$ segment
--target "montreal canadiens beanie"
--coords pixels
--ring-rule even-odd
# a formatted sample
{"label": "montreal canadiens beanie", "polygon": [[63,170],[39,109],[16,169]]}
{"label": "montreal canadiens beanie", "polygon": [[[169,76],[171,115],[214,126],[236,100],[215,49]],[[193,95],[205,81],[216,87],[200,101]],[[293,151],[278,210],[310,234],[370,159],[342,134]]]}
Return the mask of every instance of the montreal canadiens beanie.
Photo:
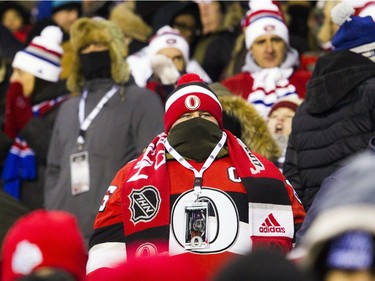
{"label": "montreal canadiens beanie", "polygon": [[197,74],[186,74],[180,77],[178,81],[175,89],[170,95],[166,102],[164,119],[165,131],[167,134],[171,127],[178,119],[184,113],[196,111],[208,111],[218,121],[220,128],[223,128],[222,117],[222,107],[216,95],[203,81]]}
{"label": "montreal canadiens beanie", "polygon": [[4,281],[12,281],[29,274],[42,267],[51,267],[66,271],[75,276],[76,280],[84,280],[86,274],[85,270],[87,259],[87,255],[86,246],[74,216],[64,211],[56,211],[36,210],[20,218],[12,227],[8,232],[3,242],[1,280]]}
{"label": "montreal canadiens beanie", "polygon": [[41,32],[40,36],[35,37],[25,49],[16,53],[12,65],[13,68],[18,68],[31,74],[43,80],[54,82],[58,81],[61,70],[61,59],[63,52],[61,45],[63,34],[60,28],[56,26],[47,26]]}
{"label": "montreal canadiens beanie", "polygon": [[156,54],[161,50],[167,48],[174,48],[180,50],[183,56],[186,64],[189,60],[189,46],[187,42],[180,34],[178,30],[174,29],[169,26],[164,26],[158,30],[156,34],[150,40],[148,49],[150,57]]}
{"label": "montreal canadiens beanie", "polygon": [[358,16],[354,16],[355,10],[352,6],[347,3],[343,2],[338,4],[332,9],[331,13],[332,21],[340,26],[338,30],[332,39],[332,44],[335,50],[347,50],[355,48],[362,47],[361,52],[366,50],[365,46],[369,45],[367,50],[374,49],[375,35],[375,22],[371,16],[360,17]]}
{"label": "montreal canadiens beanie", "polygon": [[253,0],[249,2],[250,9],[247,13],[243,25],[245,32],[245,41],[247,49],[251,47],[253,43],[258,37],[263,35],[270,34],[276,35],[283,39],[288,46],[289,44],[289,32],[287,27],[284,21],[283,15],[278,6],[270,0]]}

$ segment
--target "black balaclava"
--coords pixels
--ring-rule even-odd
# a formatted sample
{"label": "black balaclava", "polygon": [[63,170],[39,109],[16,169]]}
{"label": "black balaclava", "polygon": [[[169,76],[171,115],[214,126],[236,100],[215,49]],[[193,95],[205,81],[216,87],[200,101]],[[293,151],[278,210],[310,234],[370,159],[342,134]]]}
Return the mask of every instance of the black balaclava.
{"label": "black balaclava", "polygon": [[210,121],[202,118],[196,117],[178,124],[171,129],[168,136],[168,140],[171,146],[179,153],[183,156],[197,161],[202,162],[206,160],[212,151],[220,140],[222,136],[222,131],[217,125]]}
{"label": "black balaclava", "polygon": [[81,68],[84,78],[88,81],[99,78],[112,78],[111,71],[111,60],[110,55],[108,50],[104,50],[106,51],[101,51],[84,54],[80,54]]}

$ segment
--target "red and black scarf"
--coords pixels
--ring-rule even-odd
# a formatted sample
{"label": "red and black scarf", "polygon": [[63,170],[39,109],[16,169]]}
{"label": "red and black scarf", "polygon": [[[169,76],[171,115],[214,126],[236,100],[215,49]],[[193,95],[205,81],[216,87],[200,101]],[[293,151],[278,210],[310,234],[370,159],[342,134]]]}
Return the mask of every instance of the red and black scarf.
{"label": "red and black scarf", "polygon": [[[122,207],[125,239],[128,258],[139,255],[138,250],[139,245],[152,241],[153,245],[158,245],[157,253],[168,252],[170,213],[170,182],[167,168],[164,141],[167,136],[165,132],[155,138],[148,146],[145,152],[135,161],[130,169],[127,179],[122,188]],[[249,203],[285,205],[291,205],[289,196],[284,184],[284,177],[274,165],[263,157],[252,152],[237,138],[225,129],[228,138],[226,143],[230,157],[243,184],[247,191]],[[290,250],[292,237],[285,237],[288,239],[281,239],[266,236],[251,236],[253,245],[262,244],[275,244],[285,250]],[[143,203],[147,204],[148,208],[143,211],[138,208]],[[147,197],[149,201],[151,197],[153,202],[142,202]]]}

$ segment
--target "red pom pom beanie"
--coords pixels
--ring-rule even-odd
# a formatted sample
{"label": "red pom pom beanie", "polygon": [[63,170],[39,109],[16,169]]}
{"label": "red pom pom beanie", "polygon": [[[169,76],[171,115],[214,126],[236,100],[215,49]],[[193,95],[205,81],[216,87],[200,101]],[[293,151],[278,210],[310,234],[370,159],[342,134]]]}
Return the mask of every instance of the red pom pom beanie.
{"label": "red pom pom beanie", "polygon": [[164,120],[165,132],[168,133],[171,127],[183,113],[198,111],[208,111],[218,122],[220,128],[223,128],[222,115],[222,107],[216,95],[203,81],[197,74],[190,74],[192,73],[181,76],[177,83],[176,87],[166,102]]}
{"label": "red pom pom beanie", "polygon": [[20,218],[12,227],[8,232],[3,242],[1,280],[4,281],[13,281],[21,277],[29,274],[43,267],[50,267],[66,271],[73,275],[78,280],[84,280],[86,275],[85,269],[87,260],[87,251],[84,240],[74,216],[68,212],[56,210],[52,211],[48,211],[39,209],[32,212]]}

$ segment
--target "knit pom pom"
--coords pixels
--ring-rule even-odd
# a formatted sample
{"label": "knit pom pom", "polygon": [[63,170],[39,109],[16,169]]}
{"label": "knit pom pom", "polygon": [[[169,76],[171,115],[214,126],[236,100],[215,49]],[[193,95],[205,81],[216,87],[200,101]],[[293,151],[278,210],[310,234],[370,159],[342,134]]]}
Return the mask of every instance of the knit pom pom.
{"label": "knit pom pom", "polygon": [[342,2],[333,7],[331,11],[331,15],[332,21],[336,24],[341,26],[344,22],[348,21],[352,21],[351,20],[350,16],[354,14],[355,10],[354,9],[350,4],[343,2]]}
{"label": "knit pom pom", "polygon": [[249,7],[251,11],[262,10],[268,10],[277,11],[279,10],[277,6],[271,1],[273,0],[261,0],[263,1],[255,0],[250,0],[249,3]]}
{"label": "knit pom pom", "polygon": [[61,44],[63,38],[63,34],[60,28],[56,26],[48,26],[44,28],[41,33],[41,37],[46,40],[54,42],[56,44]]}
{"label": "knit pom pom", "polygon": [[188,73],[190,74],[186,74],[180,77],[177,83],[177,85],[187,84],[188,83],[195,82],[199,82],[203,83],[204,82],[200,76],[196,74],[192,73]]}

